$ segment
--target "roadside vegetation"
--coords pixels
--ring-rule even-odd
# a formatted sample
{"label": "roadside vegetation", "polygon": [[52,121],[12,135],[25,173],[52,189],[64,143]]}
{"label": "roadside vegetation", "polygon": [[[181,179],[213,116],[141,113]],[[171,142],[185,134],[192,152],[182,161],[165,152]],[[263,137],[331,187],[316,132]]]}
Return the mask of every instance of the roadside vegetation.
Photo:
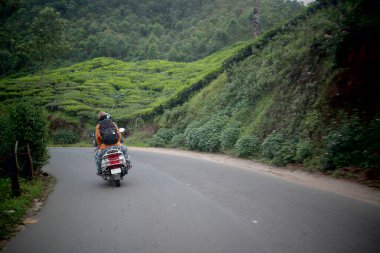
{"label": "roadside vegetation", "polygon": [[307,170],[314,171],[366,181],[372,184],[380,179],[380,103],[380,98],[375,88],[379,79],[374,66],[379,66],[377,60],[370,55],[379,55],[379,50],[375,46],[379,41],[375,31],[380,27],[375,12],[380,6],[370,1],[346,1],[319,1],[303,15],[297,17],[285,25],[266,34],[252,44],[252,52],[241,61],[230,62],[233,58],[224,64],[231,64],[218,78],[184,104],[165,111],[162,116],[156,117],[155,122],[159,128],[149,143],[154,146],[183,148],[205,152],[221,152],[247,158],[260,160],[281,166],[296,164],[302,164]]}
{"label": "roadside vegetation", "polygon": [[[0,189],[1,193],[0,198],[0,241],[8,239],[12,236],[15,231],[15,227],[22,222],[30,208],[31,208],[37,199],[41,198],[45,191],[46,185],[49,183],[44,179],[38,179],[31,181],[21,180],[20,183],[22,193],[21,197],[14,198],[10,187],[11,183],[9,178],[0,178]],[[0,250],[1,248],[1,242],[0,244]]]}
{"label": "roadside vegetation", "polygon": [[[51,179],[49,176],[42,176],[41,168],[45,165],[49,157],[46,147],[48,139],[48,122],[46,113],[43,109],[28,103],[18,103],[8,106],[0,105],[0,137],[2,141],[0,143],[0,241],[8,239],[14,231],[16,225],[20,224],[26,213],[36,200],[43,196]],[[31,174],[31,168],[34,168],[34,173]],[[30,151],[30,156],[25,155]],[[32,164],[29,163],[31,158]]]}

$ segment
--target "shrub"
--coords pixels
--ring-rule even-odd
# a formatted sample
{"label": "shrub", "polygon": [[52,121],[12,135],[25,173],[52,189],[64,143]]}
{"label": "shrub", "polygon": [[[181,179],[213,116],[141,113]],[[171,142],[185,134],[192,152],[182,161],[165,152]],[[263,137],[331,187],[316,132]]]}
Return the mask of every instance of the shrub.
{"label": "shrub", "polygon": [[168,128],[160,128],[155,135],[154,134],[150,142],[150,144],[153,146],[165,146],[169,144],[176,133],[176,130]]}
{"label": "shrub", "polygon": [[272,160],[280,151],[284,143],[284,138],[282,134],[274,133],[269,135],[264,139],[264,140],[261,146],[263,158],[264,157]]}
{"label": "shrub", "polygon": [[272,163],[279,166],[283,166],[291,162],[294,162],[294,159],[296,151],[296,146],[295,142],[290,141],[286,141],[284,135],[277,133],[272,133],[265,138],[261,146],[262,148],[262,154],[264,158],[270,159]]}
{"label": "shrub", "polygon": [[200,138],[198,132],[198,128],[191,128],[187,130],[185,136],[185,146],[190,149],[192,150],[196,150],[198,149],[198,145]]}
{"label": "shrub", "polygon": [[236,142],[235,146],[235,150],[236,154],[240,157],[248,157],[252,156],[256,153],[258,152],[260,146],[258,145],[260,144],[259,139],[255,136],[247,136],[247,135],[242,137]]}
{"label": "shrub", "polygon": [[8,154],[13,150],[12,146],[14,146],[14,138],[11,129],[10,119],[5,107],[0,107],[0,130],[1,128],[0,135],[1,140],[0,143],[0,158],[1,156],[0,163],[0,176],[5,173],[3,163]]}
{"label": "shrub", "polygon": [[238,139],[240,130],[240,128],[238,124],[233,124],[223,129],[220,136],[220,141],[222,150],[227,150],[232,149]]}
{"label": "shrub", "polygon": [[380,168],[380,114],[379,116],[374,117],[367,127],[363,127],[362,130],[365,131],[362,137],[361,143],[363,148],[362,150],[360,159],[358,163],[365,168],[369,168],[376,169]]}
{"label": "shrub", "polygon": [[80,138],[80,136],[76,133],[71,130],[63,129],[61,129],[52,134],[52,139],[54,144],[73,144],[79,142]]}
{"label": "shrub", "polygon": [[227,119],[227,117],[223,116],[216,116],[215,118],[207,122],[198,128],[194,128],[190,130],[184,132],[188,132],[186,139],[186,145],[191,149],[208,152],[217,152],[220,148],[220,142],[219,137]]}
{"label": "shrub", "polygon": [[2,157],[7,155],[12,149],[12,145],[14,144],[13,135],[11,131],[10,125],[11,126],[9,115],[6,111],[6,107],[1,107],[0,110],[0,130],[1,128],[0,135],[1,140],[0,145],[0,156]]}
{"label": "shrub", "polygon": [[184,147],[186,143],[186,138],[184,133],[181,133],[176,135],[172,138],[171,145],[173,147]]}
{"label": "shrub", "polygon": [[14,137],[14,140],[19,140],[19,147],[23,149],[28,143],[31,150],[31,154],[33,159],[33,165],[36,170],[40,169],[48,160],[47,146],[48,132],[48,124],[47,115],[45,111],[41,108],[33,105],[29,103],[20,103],[10,107],[9,111],[10,115],[9,118],[11,126],[11,131]]}
{"label": "shrub", "polygon": [[295,161],[299,162],[303,162],[304,161],[313,154],[314,147],[313,146],[312,142],[309,140],[301,140],[301,141],[297,143],[296,148]]}
{"label": "shrub", "polygon": [[281,147],[279,151],[275,154],[272,160],[272,163],[279,166],[284,166],[289,163],[294,162],[295,152],[296,149],[295,144],[289,141],[290,142],[284,142]]}
{"label": "shrub", "polygon": [[350,165],[359,166],[366,168],[378,168],[380,164],[380,157],[379,153],[380,149],[380,117],[375,117],[367,124],[363,123],[356,115],[348,117],[346,115],[342,123],[337,129],[330,130],[324,139],[324,143],[323,156],[321,160],[321,166],[322,170],[334,170],[334,169]]}
{"label": "shrub", "polygon": [[163,147],[167,144],[166,143],[162,138],[155,136],[157,137],[153,137],[149,142],[150,145],[154,147]]}

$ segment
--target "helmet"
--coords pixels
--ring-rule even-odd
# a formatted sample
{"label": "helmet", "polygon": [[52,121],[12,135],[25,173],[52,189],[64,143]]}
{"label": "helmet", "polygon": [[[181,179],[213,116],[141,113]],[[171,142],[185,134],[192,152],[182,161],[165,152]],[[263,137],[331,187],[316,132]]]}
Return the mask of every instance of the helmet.
{"label": "helmet", "polygon": [[101,121],[105,119],[111,119],[111,115],[108,113],[101,111],[98,113],[98,120]]}

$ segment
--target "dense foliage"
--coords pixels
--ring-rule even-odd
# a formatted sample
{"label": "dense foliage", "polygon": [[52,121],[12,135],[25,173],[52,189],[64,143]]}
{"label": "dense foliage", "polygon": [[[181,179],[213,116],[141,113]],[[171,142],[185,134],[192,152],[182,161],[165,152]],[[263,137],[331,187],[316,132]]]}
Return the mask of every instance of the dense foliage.
{"label": "dense foliage", "polygon": [[52,140],[53,144],[72,144],[76,143],[80,141],[80,137],[79,134],[71,130],[63,129],[62,129],[55,131],[52,135]]}
{"label": "dense foliage", "polygon": [[48,124],[47,115],[44,110],[29,103],[18,103],[5,108],[2,105],[1,116],[1,124],[2,130],[0,136],[2,140],[1,148],[0,150],[1,174],[6,173],[3,162],[9,154],[14,154],[16,141],[18,141],[18,153],[27,153],[26,145],[29,145],[34,167],[37,172],[47,161],[48,157],[47,149],[48,133]]}
{"label": "dense foliage", "polygon": [[[0,4],[0,75],[27,67],[35,70],[51,62],[52,58],[56,59],[55,64],[78,62],[98,57],[110,57],[126,61],[152,59],[158,59],[176,61],[192,61],[206,56],[238,41],[247,39],[251,37],[251,19],[253,6],[251,0],[162,0],[158,1],[144,0],[80,0],[75,1],[67,0],[2,0]],[[294,0],[262,0],[260,7],[261,29],[265,31],[286,20],[302,9],[303,5]],[[55,51],[51,49],[58,46]]]}
{"label": "dense foliage", "polygon": [[380,78],[374,66],[380,67],[377,58],[379,51],[375,45],[380,42],[376,33],[380,26],[375,14],[379,9],[379,4],[366,0],[358,1],[343,0],[339,1],[320,1],[311,7],[307,13],[298,17],[284,26],[264,35],[259,40],[254,42],[252,50],[240,61],[230,63],[226,72],[186,103],[166,112],[156,120],[159,126],[175,130],[177,135],[185,138],[185,143],[177,142],[176,146],[203,151],[232,152],[239,156],[252,157],[266,160],[278,165],[285,165],[291,163],[303,163],[306,167],[330,171],[345,167],[356,167],[365,168],[369,174],[374,175],[380,165],[380,95],[375,90]]}

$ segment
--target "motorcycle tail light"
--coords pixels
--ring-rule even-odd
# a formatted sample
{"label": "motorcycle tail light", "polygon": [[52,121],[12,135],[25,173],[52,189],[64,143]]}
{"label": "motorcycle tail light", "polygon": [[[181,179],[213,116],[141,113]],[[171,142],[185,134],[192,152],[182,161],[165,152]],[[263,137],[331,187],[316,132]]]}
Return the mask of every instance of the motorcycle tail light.
{"label": "motorcycle tail light", "polygon": [[121,161],[120,162],[119,154],[112,154],[108,156],[108,166],[119,165],[120,165]]}
{"label": "motorcycle tail light", "polygon": [[109,154],[107,157],[110,159],[114,159],[119,157],[119,154],[117,153],[112,153],[114,154]]}
{"label": "motorcycle tail light", "polygon": [[105,162],[104,166],[110,168],[114,168],[124,164],[125,163],[125,159],[122,153],[120,152],[113,152],[115,153],[110,153],[104,156],[103,155],[102,167],[103,165],[103,161]]}

